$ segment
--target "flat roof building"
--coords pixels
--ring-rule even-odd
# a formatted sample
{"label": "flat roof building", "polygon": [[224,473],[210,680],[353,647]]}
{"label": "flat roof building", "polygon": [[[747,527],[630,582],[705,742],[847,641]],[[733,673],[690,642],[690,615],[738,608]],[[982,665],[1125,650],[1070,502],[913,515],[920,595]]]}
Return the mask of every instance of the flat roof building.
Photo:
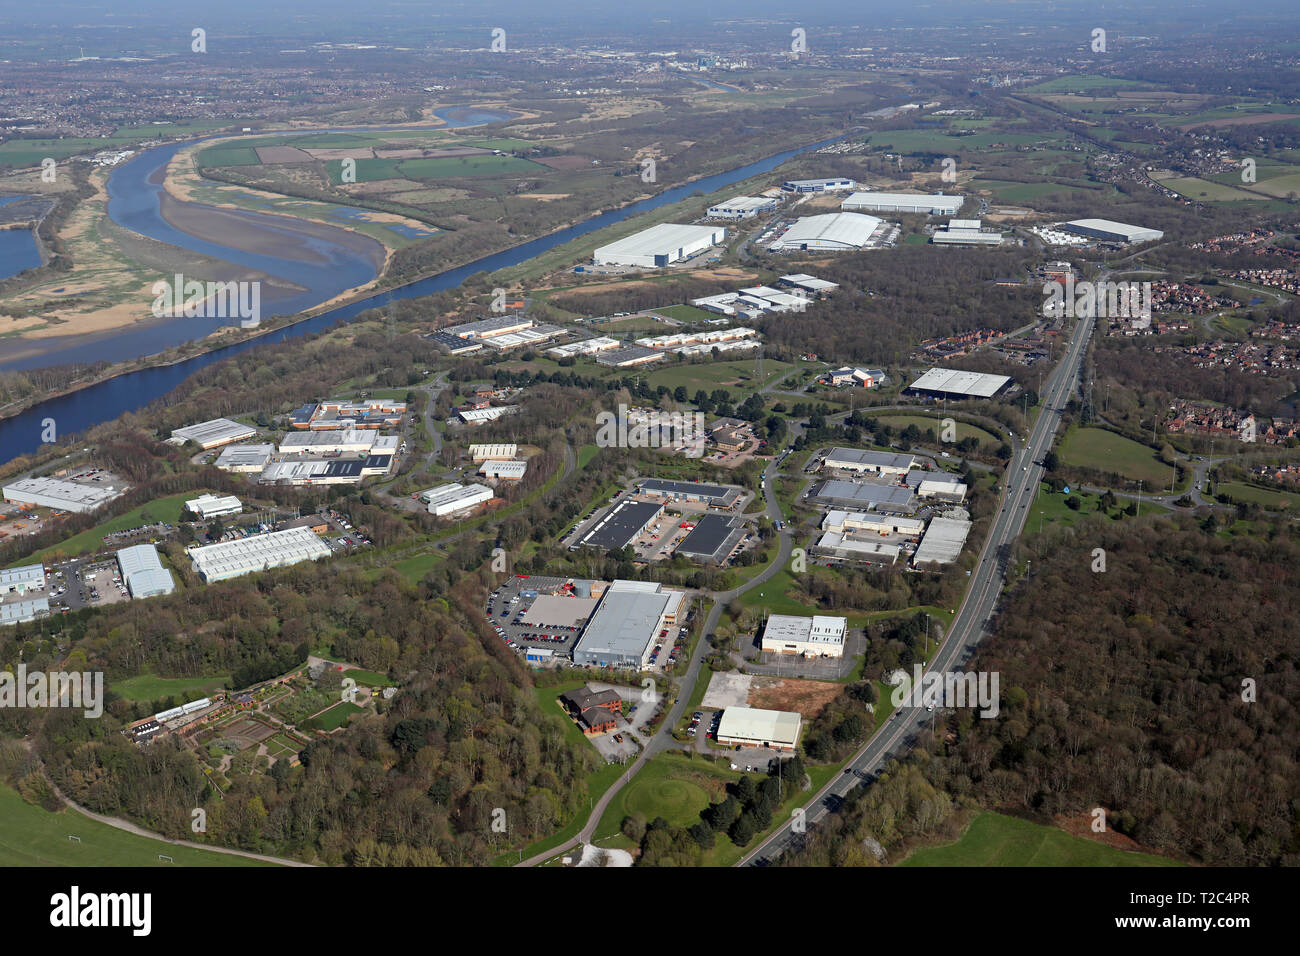
{"label": "flat roof building", "polygon": [[620,240],[598,248],[592,253],[595,265],[623,265],[649,268],[660,267],[692,256],[724,241],[726,237],[726,229],[722,227],[685,225],[664,223],[646,229]]}
{"label": "flat roof building", "polygon": [[803,720],[799,713],[734,706],[725,709],[720,721],[717,736],[718,743],[726,746],[761,747],[784,751],[793,751],[797,746]]}
{"label": "flat roof building", "polygon": [[175,583],[169,571],[163,567],[156,547],[150,544],[142,544],[121,549],[117,552],[116,557],[123,580],[132,598],[136,599],[171,593],[175,590]]}
{"label": "flat roof building", "polygon": [[650,478],[641,480],[638,485],[639,494],[669,500],[705,503],[712,507],[728,508],[740,498],[742,493],[738,488],[692,482],[666,480]]}
{"label": "flat roof building", "polygon": [[514,461],[488,460],[483,462],[478,470],[484,477],[506,480],[521,480],[527,472],[527,462],[522,460]]}
{"label": "flat roof building", "polygon": [[231,472],[248,474],[261,472],[275,453],[275,445],[269,444],[239,444],[227,445],[221,452],[215,462],[215,467]]}
{"label": "flat roof building", "polygon": [[891,475],[904,475],[914,466],[915,460],[912,455],[837,447],[831,449],[827,454],[823,464],[826,468]]}
{"label": "flat roof building", "polygon": [[219,418],[173,430],[171,434],[171,441],[176,444],[182,444],[186,441],[193,440],[203,448],[208,449],[252,437],[257,434],[256,429],[225,418]]}
{"label": "flat roof building", "polygon": [[841,212],[799,218],[779,237],[769,245],[768,249],[775,252],[790,251],[849,251],[864,247],[884,221],[879,218],[850,212]]}
{"label": "flat roof building", "polygon": [[291,424],[298,429],[309,428],[315,430],[348,429],[377,429],[385,426],[396,427],[407,413],[407,403],[384,399],[369,399],[360,401],[327,400],[315,405],[305,405],[291,416]]}
{"label": "flat roof building", "polygon": [[441,331],[445,334],[464,339],[486,340],[497,336],[519,332],[532,328],[534,324],[532,320],[520,315],[511,314],[487,318],[446,328]]}
{"label": "flat roof building", "polygon": [[807,657],[822,657],[839,658],[843,656],[847,627],[847,618],[817,615],[809,617],[774,614],[767,619],[761,645],[763,651],[784,654],[795,654]]}
{"label": "flat roof building", "polygon": [[468,449],[469,456],[473,462],[480,462],[490,460],[509,460],[515,458],[518,448],[516,443],[488,443],[486,444],[471,444]]}
{"label": "flat roof building", "polygon": [[367,453],[375,441],[376,435],[375,431],[368,428],[340,428],[288,433],[282,440],[278,450],[283,455],[298,455],[363,454]]}
{"label": "flat roof building", "polygon": [[452,483],[427,491],[419,497],[427,503],[428,512],[438,517],[442,517],[454,514],[476,507],[493,499],[496,495],[490,487],[480,484],[462,485],[458,483]]}
{"label": "flat roof building", "polygon": [[708,209],[707,214],[708,218],[717,218],[735,220],[745,219],[779,207],[779,201],[775,198],[736,196]]}
{"label": "flat roof building", "polygon": [[629,544],[644,532],[663,512],[663,504],[624,499],[599,520],[582,538],[579,543],[583,546],[609,550],[618,550]]}
{"label": "flat roof building", "polygon": [[205,493],[197,498],[186,501],[186,508],[202,520],[233,514],[242,513],[242,504],[236,496],[216,496],[209,493]]}
{"label": "flat roof building", "polygon": [[784,192],[803,193],[813,193],[829,191],[843,191],[855,189],[858,184],[853,179],[838,177],[816,179],[792,180],[783,182],[781,188]]}
{"label": "flat roof building", "polygon": [[31,621],[49,614],[49,605],[48,598],[41,597],[0,604],[0,626],[13,625],[19,623]]}
{"label": "flat roof building", "polygon": [[513,413],[518,411],[519,406],[491,406],[484,408],[475,409],[469,408],[460,410],[455,413],[465,425],[483,424]]}
{"label": "flat roof building", "polygon": [[1160,240],[1165,235],[1162,231],[1104,219],[1086,218],[1062,223],[1059,227],[1066,232],[1099,240],[1127,244]]}
{"label": "flat roof building", "polygon": [[816,484],[810,491],[809,497],[825,504],[845,509],[868,508],[881,511],[909,514],[915,510],[913,492],[907,487],[890,484],[875,484],[833,479]]}
{"label": "flat roof building", "polygon": [[906,483],[913,488],[918,496],[924,498],[934,497],[959,502],[963,500],[968,489],[961,476],[945,472],[913,471],[906,476]]}
{"label": "flat roof building", "polygon": [[6,501],[23,505],[47,507],[57,510],[75,513],[89,513],[124,493],[111,486],[95,486],[46,477],[39,477],[20,480],[3,486],[3,496]]}
{"label": "flat roof building", "polygon": [[858,561],[886,563],[896,562],[901,549],[898,545],[875,540],[858,538],[835,532],[828,531],[823,533],[809,550],[815,555],[845,561]]}
{"label": "flat roof building", "polygon": [[972,523],[967,520],[937,517],[932,519],[912,559],[913,566],[918,567],[927,563],[944,564],[952,563],[958,558],[972,527]]}
{"label": "flat roof building", "polygon": [[931,195],[867,191],[853,193],[840,204],[843,211],[860,211],[914,213],[932,215],[956,215],[964,203],[964,197],[956,195],[935,194]]}
{"label": "flat roof building", "polygon": [[330,556],[331,552],[326,544],[308,528],[301,527],[188,549],[188,554],[192,561],[194,571],[209,583],[242,575],[250,572],[294,564],[306,560],[316,560]]}
{"label": "flat roof building", "polygon": [[931,368],[908,387],[910,392],[938,397],[965,399],[970,398],[992,398],[1013,380],[1008,376],[942,368]]}
{"label": "flat roof building", "polygon": [[846,510],[830,510],[823,519],[821,526],[822,530],[847,536],[852,535],[896,535],[908,537],[918,537],[925,531],[925,523],[922,519],[888,515],[872,512],[844,511]]}
{"label": "flat roof building", "polygon": [[670,603],[675,603],[676,592],[665,592],[660,585],[650,582],[632,582],[615,580],[605,591],[596,610],[574,649],[573,658],[576,664],[642,669],[646,667],[653,643],[664,624]]}
{"label": "flat roof building", "polygon": [[838,288],[838,284],[806,274],[793,274],[780,277],[778,281],[782,284],[820,296],[828,295]]}
{"label": "flat roof building", "polygon": [[744,535],[744,528],[736,526],[733,519],[721,515],[707,514],[698,519],[694,527],[677,547],[675,554],[703,564],[719,564],[726,560]]}

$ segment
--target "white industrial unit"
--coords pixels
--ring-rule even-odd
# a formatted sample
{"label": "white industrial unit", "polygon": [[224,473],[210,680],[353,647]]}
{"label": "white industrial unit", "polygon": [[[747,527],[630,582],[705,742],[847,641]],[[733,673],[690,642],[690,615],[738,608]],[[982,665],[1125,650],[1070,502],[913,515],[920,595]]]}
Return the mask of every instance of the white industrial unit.
{"label": "white industrial unit", "polygon": [[220,469],[237,473],[260,473],[275,453],[275,446],[271,444],[240,444],[225,446],[215,462],[215,466]]}
{"label": "white industrial unit", "polygon": [[149,543],[120,549],[116,556],[122,578],[132,597],[137,599],[156,595],[172,593],[176,587],[170,572],[163,567],[156,548]]}
{"label": "white industrial unit", "polygon": [[871,472],[888,475],[903,475],[914,466],[915,460],[911,455],[837,447],[830,450],[824,460],[824,468],[862,472]]}
{"label": "white industrial unit", "polygon": [[1105,241],[1125,243],[1136,243],[1159,240],[1165,235],[1162,231],[1103,219],[1088,218],[1063,223],[1060,228],[1068,232]]}
{"label": "white industrial unit", "polygon": [[769,246],[770,251],[796,251],[807,250],[830,251],[847,251],[864,247],[883,221],[876,217],[844,212],[800,218]]}
{"label": "white industrial unit", "polygon": [[707,212],[708,218],[716,218],[738,220],[752,217],[762,212],[766,212],[776,208],[779,204],[778,200],[770,198],[761,198],[741,196],[736,196],[716,206],[710,207]]}
{"label": "white industrial unit", "polygon": [[686,225],[663,223],[596,249],[592,255],[595,265],[622,265],[651,268],[664,266],[696,254],[725,240],[727,230],[723,227]]}
{"label": "white industrial unit", "polygon": [[477,506],[493,499],[495,495],[490,487],[479,484],[462,485],[457,483],[451,483],[430,490],[419,497],[427,503],[429,513],[439,517],[457,513]]}
{"label": "white industrial unit", "polygon": [[816,179],[785,181],[781,187],[783,191],[798,193],[813,193],[829,191],[845,191],[855,189],[857,185],[856,180],[845,178],[824,178]]}
{"label": "white industrial unit", "polygon": [[58,510],[76,513],[89,513],[123,494],[112,486],[94,486],[45,477],[25,479],[3,486],[3,496],[6,501],[33,506],[43,506]]}
{"label": "white industrial unit", "polygon": [[173,430],[171,439],[172,443],[181,444],[188,440],[193,440],[203,448],[207,449],[252,437],[257,434],[256,429],[225,418],[218,418],[212,420]]}
{"label": "white industrial unit", "polygon": [[743,707],[729,707],[724,710],[717,733],[717,743],[728,746],[763,747],[784,751],[793,751],[797,745],[803,719],[799,713]]}
{"label": "white industrial unit", "polygon": [[931,195],[877,192],[856,192],[845,199],[841,204],[842,211],[864,211],[910,213],[933,215],[955,215],[964,203],[964,197],[956,195],[935,194]]}
{"label": "white industrial unit", "polygon": [[512,461],[488,460],[483,462],[479,469],[479,473],[489,478],[497,478],[505,480],[519,480],[523,478],[527,469],[527,462],[523,460]]}
{"label": "white industrial unit", "polygon": [[945,397],[968,398],[991,398],[1011,381],[1010,377],[1006,376],[943,368],[931,368],[910,385],[910,390]]}
{"label": "white industrial unit", "polygon": [[305,560],[314,560],[330,556],[330,548],[306,526],[190,549],[188,553],[192,561],[195,572],[208,582],[220,581],[254,571],[289,565]]}
{"label": "white industrial unit", "polygon": [[375,430],[367,429],[349,428],[345,429],[295,432],[286,435],[281,442],[279,451],[283,455],[298,454],[363,454],[369,452],[377,436]]}
{"label": "white industrial unit", "polygon": [[971,529],[971,521],[952,518],[934,517],[931,522],[913,557],[913,565],[918,566],[929,563],[944,564],[952,563],[958,558]]}
{"label": "white industrial unit", "polygon": [[30,590],[37,590],[45,588],[45,570],[43,565],[39,563],[0,571],[0,594],[6,594],[16,592],[23,594]]}
{"label": "white industrial unit", "polygon": [[472,461],[479,462],[490,460],[511,460],[517,455],[517,444],[511,443],[496,443],[494,444],[470,444],[469,449],[469,455]]}
{"label": "white industrial unit", "polygon": [[839,658],[843,656],[847,625],[847,618],[816,615],[811,617],[775,614],[768,617],[762,640],[762,650],[776,653],[800,655],[810,657],[823,657]]}
{"label": "white industrial unit", "polygon": [[242,512],[242,503],[236,496],[217,496],[206,493],[197,498],[186,501],[186,508],[203,520]]}

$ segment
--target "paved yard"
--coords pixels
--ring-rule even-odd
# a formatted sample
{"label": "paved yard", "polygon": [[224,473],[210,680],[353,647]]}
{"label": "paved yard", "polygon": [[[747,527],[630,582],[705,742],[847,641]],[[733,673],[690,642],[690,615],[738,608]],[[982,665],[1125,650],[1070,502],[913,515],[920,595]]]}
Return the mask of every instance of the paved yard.
{"label": "paved yard", "polygon": [[732,672],[714,672],[701,704],[702,708],[723,709],[733,706],[746,706],[752,680],[750,676]]}

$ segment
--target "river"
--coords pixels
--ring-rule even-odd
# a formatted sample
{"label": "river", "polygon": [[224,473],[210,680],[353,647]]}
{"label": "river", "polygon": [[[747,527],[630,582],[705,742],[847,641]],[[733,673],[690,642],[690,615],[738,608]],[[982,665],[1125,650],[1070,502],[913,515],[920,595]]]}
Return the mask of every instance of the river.
{"label": "river", "polygon": [[135,371],[45,402],[0,422],[0,462],[37,450],[46,419],[53,419],[59,436],[79,432],[140,408],[171,391],[191,375],[209,365],[265,343],[276,343],[325,330],[340,321],[350,321],[362,312],[398,300],[414,298],[455,287],[471,275],[521,264],[552,248],[644,212],[682,200],[696,191],[707,193],[773,169],[797,154],[835,142],[838,137],[772,155],[759,161],[688,183],[616,210],[612,210],[556,232],[404,286],[379,293],[252,339],[199,355],[170,366]]}

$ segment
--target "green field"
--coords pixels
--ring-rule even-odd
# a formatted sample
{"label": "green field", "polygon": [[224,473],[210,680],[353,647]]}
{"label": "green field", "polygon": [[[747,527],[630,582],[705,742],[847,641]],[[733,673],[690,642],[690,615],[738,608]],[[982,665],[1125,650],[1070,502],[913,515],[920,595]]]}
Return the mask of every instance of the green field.
{"label": "green field", "polygon": [[654,313],[688,323],[697,323],[717,319],[718,315],[691,305],[676,305],[648,310]]}
{"label": "green field", "polygon": [[1073,428],[1061,443],[1060,458],[1065,464],[1096,469],[1108,473],[1116,473],[1134,482],[1142,481],[1148,489],[1163,489],[1168,487],[1172,469],[1158,460],[1153,449],[1107,430],[1093,427]]}
{"label": "green field", "polygon": [[1300,494],[1290,494],[1257,487],[1243,482],[1232,481],[1219,483],[1214,486],[1215,496],[1226,495],[1234,500],[1256,505],[1271,510],[1284,510],[1295,506],[1300,499]]}
{"label": "green field", "polygon": [[[942,433],[941,417],[882,413],[874,416],[880,423],[888,425],[898,430],[904,429],[909,425],[915,425],[923,431],[934,429],[937,439]],[[1002,439],[986,429],[955,419],[955,440],[959,441],[968,437],[974,437],[981,443],[995,447],[1001,443]]]}
{"label": "green field", "polygon": [[935,152],[949,155],[961,152],[986,148],[997,145],[1039,145],[1051,142],[1064,142],[1065,136],[1059,133],[1035,134],[992,132],[961,135],[932,130],[889,130],[870,134],[869,141],[871,146],[889,148],[903,153],[922,152]]}
{"label": "green field", "polygon": [[304,730],[313,730],[318,729],[330,731],[346,725],[352,716],[364,710],[359,706],[347,701],[341,702],[309,719],[299,726]]}
{"label": "green field", "polygon": [[733,772],[722,772],[710,764],[675,754],[662,754],[647,762],[629,784],[623,787],[609,804],[595,832],[597,841],[618,834],[622,819],[639,812],[649,821],[661,816],[676,826],[689,826],[698,821],[700,812],[713,800],[721,798],[723,784],[740,776]]}
{"label": "green field", "polygon": [[1077,91],[1113,90],[1121,89],[1128,90],[1151,89],[1153,84],[1144,82],[1097,75],[1078,75],[1080,76],[1059,77],[1025,88],[1024,92],[1033,93],[1069,93]]}
{"label": "green field", "polygon": [[[72,866],[95,867],[118,866],[263,866],[274,865],[238,856],[179,846],[129,833],[91,819],[74,809],[52,813],[24,802],[14,789],[0,785],[0,866]],[[158,860],[159,853],[171,857],[174,864]],[[69,839],[69,835],[80,837],[80,843]]]}
{"label": "green field", "polygon": [[202,494],[198,490],[157,499],[72,537],[56,545],[40,550],[19,563],[26,564],[45,559],[57,553],[73,556],[83,553],[93,553],[103,546],[105,535],[112,532],[128,530],[146,524],[142,514],[147,511],[152,522],[160,521],[173,524],[178,521],[185,502]]}
{"label": "green field", "polygon": [[221,688],[229,688],[231,679],[229,675],[193,678],[163,678],[148,673],[118,681],[110,682],[109,689],[126,699],[146,702],[164,699],[170,696],[195,700]]}
{"label": "green field", "polygon": [[1209,202],[1247,201],[1268,201],[1267,197],[1257,195],[1233,186],[1193,177],[1177,177],[1168,179],[1159,180],[1160,184],[1184,196],[1194,199],[1202,199]]}
{"label": "green field", "polygon": [[246,146],[225,145],[210,147],[201,151],[198,156],[196,162],[203,167],[214,167],[260,165],[259,157],[253,148]]}
{"label": "green field", "polygon": [[913,867],[940,866],[977,867],[998,866],[1070,866],[1111,867],[1115,866],[1160,867],[1182,866],[1179,862],[1154,855],[1123,851],[1046,826],[992,812],[979,813],[957,843],[918,850],[898,865]]}
{"label": "green field", "polygon": [[383,674],[377,672],[355,668],[343,671],[343,676],[352,678],[361,686],[373,688],[394,686],[395,682]]}
{"label": "green field", "polygon": [[1085,198],[1096,199],[1098,190],[1068,184],[1054,183],[1020,183],[992,180],[975,179],[973,184],[976,189],[986,189],[992,192],[997,200],[1007,202],[1031,202],[1044,196],[1057,195],[1068,198]]}
{"label": "green field", "polygon": [[651,388],[655,388],[662,384],[672,390],[683,384],[692,396],[700,389],[710,392],[716,388],[725,387],[734,401],[739,396],[744,396],[795,367],[789,363],[773,360],[763,361],[763,381],[754,381],[754,360],[741,360],[730,362],[704,363],[667,367],[651,373],[646,379]]}

